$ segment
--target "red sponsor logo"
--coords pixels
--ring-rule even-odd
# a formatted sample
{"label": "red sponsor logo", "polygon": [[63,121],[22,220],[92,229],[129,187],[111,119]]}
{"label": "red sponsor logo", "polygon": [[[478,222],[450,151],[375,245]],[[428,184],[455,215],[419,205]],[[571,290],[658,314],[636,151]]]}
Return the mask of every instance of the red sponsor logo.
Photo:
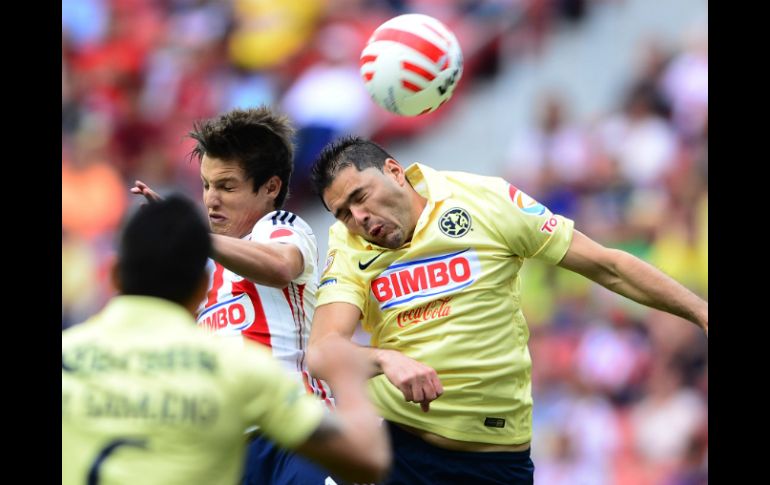
{"label": "red sponsor logo", "polygon": [[397,325],[402,328],[406,326],[424,322],[444,317],[450,315],[452,309],[450,303],[452,296],[448,296],[427,303],[427,304],[408,310],[403,311],[397,315]]}
{"label": "red sponsor logo", "polygon": [[253,305],[247,294],[240,294],[229,300],[217,304],[202,311],[199,315],[197,319],[198,324],[213,332],[219,332],[226,328],[225,332],[238,331],[242,330],[250,326],[254,321],[254,317],[255,313]]}
{"label": "red sponsor logo", "polygon": [[438,295],[458,290],[472,283],[480,272],[480,267],[476,253],[468,249],[459,252],[421,260],[398,264],[392,266],[371,282],[371,290],[374,297],[381,305],[382,310],[419,298],[434,297]]}
{"label": "red sponsor logo", "polygon": [[552,234],[558,224],[558,220],[554,217],[550,217],[540,228],[540,231],[546,233]]}

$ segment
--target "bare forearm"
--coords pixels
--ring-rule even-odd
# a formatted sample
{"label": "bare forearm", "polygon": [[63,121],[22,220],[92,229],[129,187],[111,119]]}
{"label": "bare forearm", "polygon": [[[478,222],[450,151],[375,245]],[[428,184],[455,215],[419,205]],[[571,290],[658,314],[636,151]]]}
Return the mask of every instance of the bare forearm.
{"label": "bare forearm", "polygon": [[381,480],[392,459],[388,439],[373,406],[366,397],[367,366],[362,354],[352,343],[341,338],[331,338],[317,343],[314,356],[315,364],[311,357],[309,364],[322,372],[335,393],[336,411],[328,416],[313,436],[299,451],[315,459],[347,480],[368,482]]}
{"label": "bare forearm", "polygon": [[[368,373],[369,378],[383,373],[381,365],[383,353],[389,351],[380,349],[355,345],[355,349],[358,354],[367,365]],[[350,338],[338,333],[330,333],[317,339],[313,339],[311,334],[311,340],[309,345],[308,354],[312,355],[315,346],[322,341],[330,341],[336,339],[350,341]],[[328,376],[324,375],[325,369],[320,367],[315,366],[314,359],[308,359],[309,372],[315,377],[323,379],[327,379]]]}
{"label": "bare forearm", "polygon": [[229,270],[256,283],[279,288],[286,287],[297,275],[297,266],[287,257],[286,252],[267,245],[220,235],[212,235],[213,247],[213,258]]}
{"label": "bare forearm", "polygon": [[690,321],[707,331],[708,325],[708,303],[697,295],[661,271],[649,264],[623,251],[614,250],[614,263],[612,267],[614,275],[598,282],[609,289],[642,304],[677,315]]}

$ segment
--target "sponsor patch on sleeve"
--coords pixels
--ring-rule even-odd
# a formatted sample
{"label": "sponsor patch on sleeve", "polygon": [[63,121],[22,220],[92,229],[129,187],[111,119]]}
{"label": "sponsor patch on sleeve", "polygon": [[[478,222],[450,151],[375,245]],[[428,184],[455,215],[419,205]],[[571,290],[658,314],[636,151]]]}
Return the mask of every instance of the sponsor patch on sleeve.
{"label": "sponsor patch on sleeve", "polygon": [[329,251],[326,260],[322,273],[322,275],[326,273],[327,271],[331,266],[334,261],[336,253],[336,249],[332,249],[334,250]]}
{"label": "sponsor patch on sleeve", "polygon": [[319,285],[319,288],[329,285],[333,285],[337,283],[337,279],[335,278],[328,278],[323,280],[322,280]]}
{"label": "sponsor patch on sleeve", "polygon": [[529,215],[539,216],[545,214],[547,210],[545,206],[541,204],[519,189],[509,183],[509,197],[517,208],[522,212]]}
{"label": "sponsor patch on sleeve", "polygon": [[553,234],[553,233],[558,225],[558,220],[555,216],[551,216],[541,225],[540,230],[541,232],[549,234]]}

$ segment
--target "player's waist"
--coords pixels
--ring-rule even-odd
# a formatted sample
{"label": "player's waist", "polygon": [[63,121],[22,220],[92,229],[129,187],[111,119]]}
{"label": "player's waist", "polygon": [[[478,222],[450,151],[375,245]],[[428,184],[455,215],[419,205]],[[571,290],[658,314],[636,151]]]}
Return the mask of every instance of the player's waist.
{"label": "player's waist", "polygon": [[429,431],[423,430],[399,423],[392,423],[405,431],[417,436],[428,443],[439,448],[455,451],[478,452],[516,452],[525,451],[530,448],[530,441],[519,444],[498,444],[464,441],[457,440],[445,437]]}

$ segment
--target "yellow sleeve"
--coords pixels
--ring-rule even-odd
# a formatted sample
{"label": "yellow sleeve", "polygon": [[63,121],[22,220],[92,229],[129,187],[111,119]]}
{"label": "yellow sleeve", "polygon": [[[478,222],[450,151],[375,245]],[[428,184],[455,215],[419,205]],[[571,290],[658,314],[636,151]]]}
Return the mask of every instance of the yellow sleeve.
{"label": "yellow sleeve", "polygon": [[352,241],[348,241],[349,237],[346,229],[340,222],[333,224],[329,231],[329,247],[324,270],[321,276],[316,297],[317,301],[316,306],[337,302],[345,302],[355,305],[363,312],[368,295],[368,286],[357,276],[362,272],[355,267],[355,262],[352,256],[354,252]]}
{"label": "yellow sleeve", "polygon": [[324,414],[323,408],[320,401],[305,393],[298,381],[286,372],[267,350],[252,342],[244,342],[243,353],[230,353],[228,357],[237,357],[229,362],[238,367],[237,377],[231,382],[242,391],[244,428],[250,425],[258,425],[265,436],[284,447],[293,448],[304,442],[317,428]]}
{"label": "yellow sleeve", "polygon": [[558,264],[566,253],[571,243],[575,223],[566,217],[552,214],[550,210],[513,185],[500,178],[493,178],[491,184],[487,185],[485,190],[490,209],[494,214],[493,218],[504,241],[513,254],[525,258],[534,258],[550,264]]}

